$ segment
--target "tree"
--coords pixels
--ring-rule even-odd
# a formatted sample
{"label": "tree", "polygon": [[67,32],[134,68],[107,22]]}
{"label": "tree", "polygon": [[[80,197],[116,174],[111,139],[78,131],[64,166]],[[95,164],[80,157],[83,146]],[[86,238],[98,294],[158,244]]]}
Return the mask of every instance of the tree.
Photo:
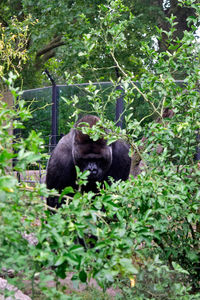
{"label": "tree", "polygon": [[[21,22],[14,17],[10,22],[9,29],[1,24],[0,25],[0,39],[1,37],[0,44],[0,81],[1,89],[3,89],[3,85],[2,76],[8,75],[9,72],[14,72],[18,77],[24,65],[27,61],[27,54],[28,34],[29,26],[31,23],[29,18],[25,19]],[[5,20],[4,23],[5,26]]]}
{"label": "tree", "polygon": [[[96,37],[96,40],[91,42],[90,57],[86,59],[83,53],[89,50],[85,48],[85,39],[90,38],[87,34],[101,27],[105,29],[110,26],[111,30],[115,30],[112,23],[102,24],[101,20],[104,12],[100,10],[102,5],[109,7],[114,2],[103,0],[100,5],[98,1],[86,1],[85,5],[81,0],[74,1],[70,0],[37,1],[37,6],[35,6],[35,2],[31,0],[15,1],[9,1],[3,0],[0,5],[0,16],[3,26],[10,27],[10,19],[14,14],[21,21],[31,14],[33,21],[39,20],[30,30],[29,44],[25,47],[29,50],[29,55],[31,59],[24,69],[24,85],[30,87],[35,85],[37,81],[41,82],[41,75],[37,75],[46,67],[53,71],[55,76],[61,83],[65,79],[64,73],[65,71],[74,76],[80,68],[82,77],[84,82],[98,78],[102,80],[116,79],[116,69],[109,51],[105,46],[105,40],[103,36]],[[178,1],[147,0],[143,1],[123,1],[124,10],[118,15],[114,21],[116,26],[120,17],[120,21],[123,19],[124,23],[120,22],[123,28],[118,28],[119,32],[123,33],[124,39],[117,49],[117,56],[119,60],[127,69],[132,70],[139,76],[143,73],[142,63],[143,55],[140,50],[142,41],[151,40],[155,33],[155,25],[167,31],[169,25],[165,20],[165,16],[170,17],[173,13],[177,18],[176,33],[176,37],[181,38],[183,31],[189,29],[186,20],[189,15],[194,17],[194,11],[192,8],[178,7]],[[159,43],[161,50],[167,49],[165,33]],[[93,75],[87,67],[93,68]],[[153,46],[154,40],[151,41]],[[35,76],[31,76],[34,72]]]}

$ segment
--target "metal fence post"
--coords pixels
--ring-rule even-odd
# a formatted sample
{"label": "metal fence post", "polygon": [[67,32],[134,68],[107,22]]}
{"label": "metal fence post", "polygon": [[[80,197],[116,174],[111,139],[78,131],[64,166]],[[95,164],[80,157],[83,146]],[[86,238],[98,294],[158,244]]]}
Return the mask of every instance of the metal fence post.
{"label": "metal fence post", "polygon": [[45,72],[50,80],[52,84],[52,106],[51,125],[51,131],[50,148],[50,152],[52,152],[55,147],[57,143],[58,131],[58,117],[59,111],[58,113],[59,101],[59,86],[58,88],[55,81],[50,74],[46,68]]}
{"label": "metal fence post", "polygon": [[124,118],[123,118],[124,102],[124,91],[122,87],[117,85],[116,90],[121,90],[121,94],[119,98],[117,99],[116,104],[116,113],[115,117],[116,125],[120,127],[121,129],[123,126],[123,122]]}
{"label": "metal fence post", "polygon": [[197,135],[197,139],[196,137],[197,142],[196,153],[195,158],[196,160],[200,160],[200,130],[198,130]]}
{"label": "metal fence post", "polygon": [[[120,90],[121,92],[121,94],[119,98],[117,99],[116,104],[116,109],[115,120],[117,123],[115,124],[121,128],[123,127],[123,121],[124,117],[123,119],[124,103],[124,92],[123,88],[119,85],[116,88],[116,90]],[[119,70],[116,66],[115,72],[116,70],[116,76],[119,83],[120,81],[120,77]]]}
{"label": "metal fence post", "polygon": [[54,149],[57,143],[58,131],[58,105],[59,89],[56,85],[52,85],[52,125],[51,136],[52,134],[51,141],[51,152]]}

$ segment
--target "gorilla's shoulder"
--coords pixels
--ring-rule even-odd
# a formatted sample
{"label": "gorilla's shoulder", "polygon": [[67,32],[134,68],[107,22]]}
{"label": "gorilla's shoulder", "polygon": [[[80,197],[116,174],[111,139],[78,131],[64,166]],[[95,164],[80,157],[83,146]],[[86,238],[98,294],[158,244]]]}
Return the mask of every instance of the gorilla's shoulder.
{"label": "gorilla's shoulder", "polygon": [[71,185],[74,181],[75,183],[75,169],[72,156],[72,142],[73,130],[71,130],[68,134],[61,138],[57,145],[53,151],[47,165],[47,172],[46,179],[47,187],[50,188],[55,188],[60,191],[61,190],[65,187]]}
{"label": "gorilla's shoulder", "polygon": [[123,140],[118,140],[113,143],[112,144],[112,164],[108,173],[107,176],[110,176],[114,178],[114,180],[125,180],[127,179],[129,175],[131,162],[131,158],[129,156],[129,150],[130,146]]}
{"label": "gorilla's shoulder", "polygon": [[70,132],[62,137],[55,148],[52,153],[52,155],[54,155],[58,152],[59,152],[59,156],[60,156],[60,152],[64,152],[69,151],[72,149],[72,140],[74,133],[74,129],[71,129]]}

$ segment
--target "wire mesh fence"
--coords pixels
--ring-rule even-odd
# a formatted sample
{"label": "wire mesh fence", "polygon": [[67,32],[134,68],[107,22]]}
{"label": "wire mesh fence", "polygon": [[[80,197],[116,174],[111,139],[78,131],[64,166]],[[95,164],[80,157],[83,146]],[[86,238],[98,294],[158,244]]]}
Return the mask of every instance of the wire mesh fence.
{"label": "wire mesh fence", "polygon": [[24,182],[35,185],[37,183],[45,183],[46,173],[46,167],[47,161],[43,162],[42,161],[38,161],[35,165],[35,169],[28,169],[24,172],[23,173],[17,172],[16,173],[17,178],[19,182]]}
{"label": "wire mesh fence", "polygon": [[[43,150],[44,152],[50,154],[62,136],[68,133],[70,129],[68,122],[74,110],[71,100],[75,97],[79,99],[78,106],[79,109],[88,113],[93,113],[93,108],[89,100],[88,91],[89,83],[83,83],[85,84],[65,85],[59,85],[33,89],[24,91],[22,97],[30,107],[32,114],[32,118],[24,124],[26,128],[20,133],[23,138],[27,137],[31,130],[35,130],[37,132],[41,132],[44,140],[45,146]],[[107,118],[113,121],[118,120],[118,125],[122,127],[122,120],[120,120],[120,115],[123,110],[124,95],[123,90],[120,86],[115,86],[110,82],[101,82],[99,83],[93,83],[93,87],[98,90],[98,94],[104,104],[106,102],[106,109],[105,113]],[[23,174],[18,174],[18,179],[28,182],[45,182],[45,173],[47,162],[47,160],[39,163],[32,169],[27,170],[25,175]],[[149,107],[142,97],[137,95],[134,99],[133,119],[141,119],[148,114]],[[113,90],[121,90],[121,94],[117,100],[108,99]],[[183,85],[183,81],[176,81],[177,86]]]}
{"label": "wire mesh fence", "polygon": [[[22,97],[27,103],[30,107],[32,114],[33,118],[25,124],[26,128],[22,133],[25,138],[31,130],[40,131],[45,138],[46,145],[48,143],[49,135],[51,135],[51,141],[54,145],[59,141],[54,138],[58,138],[69,131],[69,126],[67,126],[67,121],[69,121],[70,117],[73,113],[74,109],[73,105],[68,105],[65,100],[71,100],[75,96],[80,100],[78,105],[78,109],[86,111],[91,114],[92,108],[87,97],[88,93],[87,88],[90,84],[78,84],[76,85],[56,85],[57,92],[53,100],[53,91],[51,86],[43,88],[28,90],[24,91]],[[101,90],[99,94],[102,100],[102,101],[106,103],[108,97],[113,87],[112,83],[108,82],[102,83],[94,83],[93,85],[97,88]],[[108,119],[115,120],[115,103],[109,102],[106,109]],[[53,120],[53,114],[57,115],[55,120]],[[56,102],[56,104],[53,112],[53,103]],[[54,130],[53,126],[56,126],[56,129]],[[55,121],[56,124],[53,124],[53,121]]]}

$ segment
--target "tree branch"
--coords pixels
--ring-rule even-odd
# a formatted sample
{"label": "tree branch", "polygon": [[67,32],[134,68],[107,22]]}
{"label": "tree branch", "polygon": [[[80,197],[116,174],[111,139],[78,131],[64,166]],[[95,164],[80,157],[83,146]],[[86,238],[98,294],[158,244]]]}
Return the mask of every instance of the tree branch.
{"label": "tree branch", "polygon": [[46,46],[42,49],[37,52],[36,57],[36,58],[41,56],[54,49],[63,45],[65,45],[65,43],[66,42],[62,41],[62,36],[57,36],[59,37],[56,37]]}

